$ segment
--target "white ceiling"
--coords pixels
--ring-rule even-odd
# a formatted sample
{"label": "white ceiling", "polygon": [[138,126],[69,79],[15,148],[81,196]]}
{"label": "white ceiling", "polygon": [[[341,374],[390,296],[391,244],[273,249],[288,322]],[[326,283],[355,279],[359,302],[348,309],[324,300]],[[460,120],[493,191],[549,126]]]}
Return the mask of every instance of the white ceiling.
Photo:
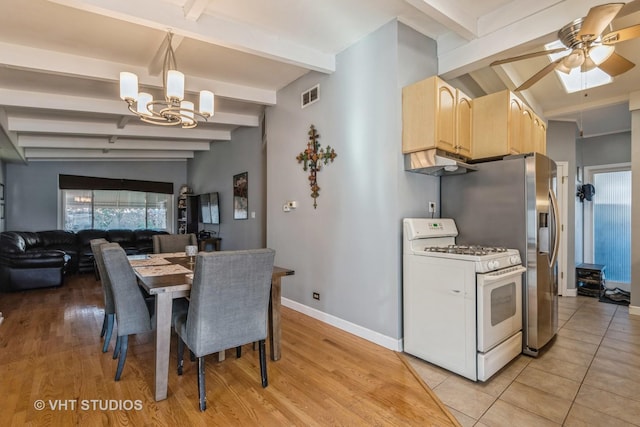
{"label": "white ceiling", "polygon": [[[211,142],[229,140],[233,128],[258,125],[263,107],[275,104],[277,91],[311,70],[327,73],[335,72],[335,55],[394,18],[437,41],[439,74],[451,81],[471,81],[485,93],[516,87],[549,62],[544,56],[500,67],[488,67],[491,61],[542,49],[544,43],[555,39],[556,31],[603,1],[587,0],[363,0],[0,0],[0,91],[0,157],[10,161],[82,159],[184,159],[209,148]],[[141,86],[158,93],[162,83],[159,55],[168,28],[173,32],[178,69],[185,74],[188,97],[205,88],[216,93],[216,115],[194,129],[169,128],[142,123],[126,109],[126,104],[119,99],[118,72],[131,70],[139,76]],[[586,135],[629,130],[628,93],[640,90],[640,66],[614,79],[615,83],[583,94],[565,95],[553,72],[521,95],[539,114],[548,119],[579,120]],[[640,40],[622,42],[615,51],[640,64]],[[616,29],[640,22],[640,13],[634,12],[612,23]]]}

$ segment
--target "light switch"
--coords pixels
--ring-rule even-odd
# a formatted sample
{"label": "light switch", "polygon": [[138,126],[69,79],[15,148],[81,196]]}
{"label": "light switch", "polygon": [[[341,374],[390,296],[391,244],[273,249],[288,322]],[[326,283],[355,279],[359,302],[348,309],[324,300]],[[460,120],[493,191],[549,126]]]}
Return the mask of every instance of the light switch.
{"label": "light switch", "polygon": [[254,219],[255,219],[256,216],[255,211],[252,211],[251,214],[251,218]]}

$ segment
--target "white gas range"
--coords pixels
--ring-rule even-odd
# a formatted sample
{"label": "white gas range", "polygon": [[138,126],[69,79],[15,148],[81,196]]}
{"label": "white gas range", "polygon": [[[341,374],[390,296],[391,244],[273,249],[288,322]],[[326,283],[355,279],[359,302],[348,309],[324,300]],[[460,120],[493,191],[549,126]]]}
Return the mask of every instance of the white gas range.
{"label": "white gas range", "polygon": [[526,269],[522,267],[518,250],[477,245],[471,246],[456,245],[457,229],[452,219],[436,219],[413,218],[404,220],[403,247],[403,293],[404,351],[473,380],[486,380],[522,351],[522,274]]}

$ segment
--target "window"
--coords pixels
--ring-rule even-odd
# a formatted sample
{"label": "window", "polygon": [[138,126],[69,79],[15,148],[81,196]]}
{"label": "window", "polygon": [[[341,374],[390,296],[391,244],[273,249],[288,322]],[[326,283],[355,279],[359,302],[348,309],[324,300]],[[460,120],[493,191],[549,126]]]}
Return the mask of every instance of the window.
{"label": "window", "polygon": [[605,274],[609,287],[620,287],[625,290],[629,287],[631,276],[631,173],[628,166],[621,167],[595,168],[587,168],[588,179],[595,186],[595,194],[592,202],[585,201],[586,206],[585,215],[585,261],[597,264],[601,264],[606,266]]}
{"label": "window", "polygon": [[62,190],[63,229],[71,231],[93,228],[100,229],[141,229],[145,228],[170,231],[169,226],[172,222],[172,195],[122,190]]}

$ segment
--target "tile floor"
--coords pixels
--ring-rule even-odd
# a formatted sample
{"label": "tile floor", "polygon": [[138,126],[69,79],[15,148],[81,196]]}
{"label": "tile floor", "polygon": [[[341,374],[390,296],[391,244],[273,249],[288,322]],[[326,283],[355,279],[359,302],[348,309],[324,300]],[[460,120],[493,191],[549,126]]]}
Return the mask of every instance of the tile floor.
{"label": "tile floor", "polygon": [[559,333],[537,358],[520,355],[487,382],[474,382],[408,355],[410,363],[463,426],[640,426],[640,316],[629,316],[628,307],[599,302],[596,298],[578,296],[577,298],[559,297]]}

